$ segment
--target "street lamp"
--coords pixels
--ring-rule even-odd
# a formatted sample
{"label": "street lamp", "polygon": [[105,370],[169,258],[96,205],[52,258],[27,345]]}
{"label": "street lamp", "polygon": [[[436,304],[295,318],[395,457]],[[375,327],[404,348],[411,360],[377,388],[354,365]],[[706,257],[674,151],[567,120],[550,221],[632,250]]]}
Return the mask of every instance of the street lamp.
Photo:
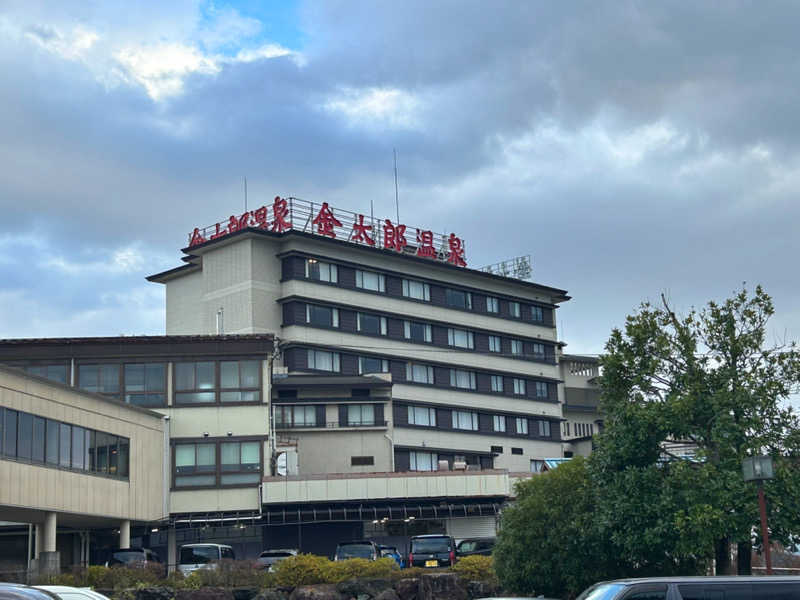
{"label": "street lamp", "polygon": [[769,456],[752,456],[744,459],[742,464],[743,476],[745,481],[757,481],[762,539],[765,554],[766,572],[770,576],[772,573],[770,550],[767,525],[766,504],[763,486],[763,481],[771,479],[774,477],[772,458]]}

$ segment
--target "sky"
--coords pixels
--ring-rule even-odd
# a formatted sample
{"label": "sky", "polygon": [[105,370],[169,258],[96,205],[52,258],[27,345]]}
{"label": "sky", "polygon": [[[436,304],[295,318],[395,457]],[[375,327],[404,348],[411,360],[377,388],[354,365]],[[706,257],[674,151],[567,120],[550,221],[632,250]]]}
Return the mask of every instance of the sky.
{"label": "sky", "polygon": [[397,148],[400,221],[458,233],[464,239],[470,266],[479,266],[531,254],[535,281],[567,290],[573,298],[557,311],[560,334],[570,353],[601,353],[609,332],[642,302],[666,294],[679,311],[728,297],[744,283],[763,285],[777,306],[769,331],[773,340],[800,339],[800,288],[795,261],[800,253],[800,185],[800,4],[793,2],[568,2],[444,1],[289,1],[51,2],[0,0],[0,206],[0,338],[164,333],[164,289],[144,277],[178,265],[189,231],[224,219],[243,209],[243,177],[247,177],[250,207],[267,203],[277,195],[299,197],[355,211],[394,215],[393,149]]}

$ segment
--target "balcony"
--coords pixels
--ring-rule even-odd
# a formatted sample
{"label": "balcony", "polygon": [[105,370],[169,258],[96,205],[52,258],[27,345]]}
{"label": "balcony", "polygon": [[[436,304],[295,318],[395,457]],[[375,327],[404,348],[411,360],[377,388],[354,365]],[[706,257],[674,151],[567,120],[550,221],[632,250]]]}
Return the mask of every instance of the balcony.
{"label": "balcony", "polygon": [[388,421],[383,421],[377,421],[370,423],[342,423],[338,421],[322,423],[323,424],[295,423],[275,423],[275,430],[314,430],[345,429],[369,429],[384,428],[388,427]]}

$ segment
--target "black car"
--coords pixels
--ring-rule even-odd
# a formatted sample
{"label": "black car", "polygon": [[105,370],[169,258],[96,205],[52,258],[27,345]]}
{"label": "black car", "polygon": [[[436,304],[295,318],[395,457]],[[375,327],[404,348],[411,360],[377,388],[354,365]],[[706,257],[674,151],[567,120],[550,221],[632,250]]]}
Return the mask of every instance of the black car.
{"label": "black car", "polygon": [[452,566],[455,562],[455,542],[453,538],[447,535],[435,534],[411,537],[408,567],[428,567],[433,568],[437,567]]}
{"label": "black car", "polygon": [[110,551],[110,555],[106,565],[108,567],[120,566],[127,567],[141,567],[153,563],[161,564],[162,562],[158,554],[149,549],[143,548],[128,548],[126,549],[114,549]]}
{"label": "black car", "polygon": [[369,540],[354,540],[356,541],[340,542],[337,546],[334,561],[344,560],[352,558],[361,558],[371,560],[376,560],[381,557],[379,547],[373,542]]}
{"label": "black car", "polygon": [[494,538],[468,538],[460,541],[457,546],[456,551],[456,557],[462,557],[476,555],[490,556],[494,547],[496,539]]}
{"label": "black car", "polygon": [[584,591],[577,600],[614,600],[647,598],[647,600],[698,600],[732,598],[752,600],[772,600],[800,598],[800,579],[796,576],[755,576],[727,576],[699,577],[660,577],[616,580],[598,583]]}

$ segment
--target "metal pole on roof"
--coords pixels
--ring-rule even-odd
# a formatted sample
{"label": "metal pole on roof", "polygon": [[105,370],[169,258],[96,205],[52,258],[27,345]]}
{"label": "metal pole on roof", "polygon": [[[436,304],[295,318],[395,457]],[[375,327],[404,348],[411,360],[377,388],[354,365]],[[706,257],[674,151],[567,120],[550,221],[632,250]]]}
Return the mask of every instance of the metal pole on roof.
{"label": "metal pole on roof", "polygon": [[395,189],[396,211],[396,224],[399,224],[399,201],[398,186],[397,163],[397,155],[396,148],[393,148],[394,164],[394,177]]}

